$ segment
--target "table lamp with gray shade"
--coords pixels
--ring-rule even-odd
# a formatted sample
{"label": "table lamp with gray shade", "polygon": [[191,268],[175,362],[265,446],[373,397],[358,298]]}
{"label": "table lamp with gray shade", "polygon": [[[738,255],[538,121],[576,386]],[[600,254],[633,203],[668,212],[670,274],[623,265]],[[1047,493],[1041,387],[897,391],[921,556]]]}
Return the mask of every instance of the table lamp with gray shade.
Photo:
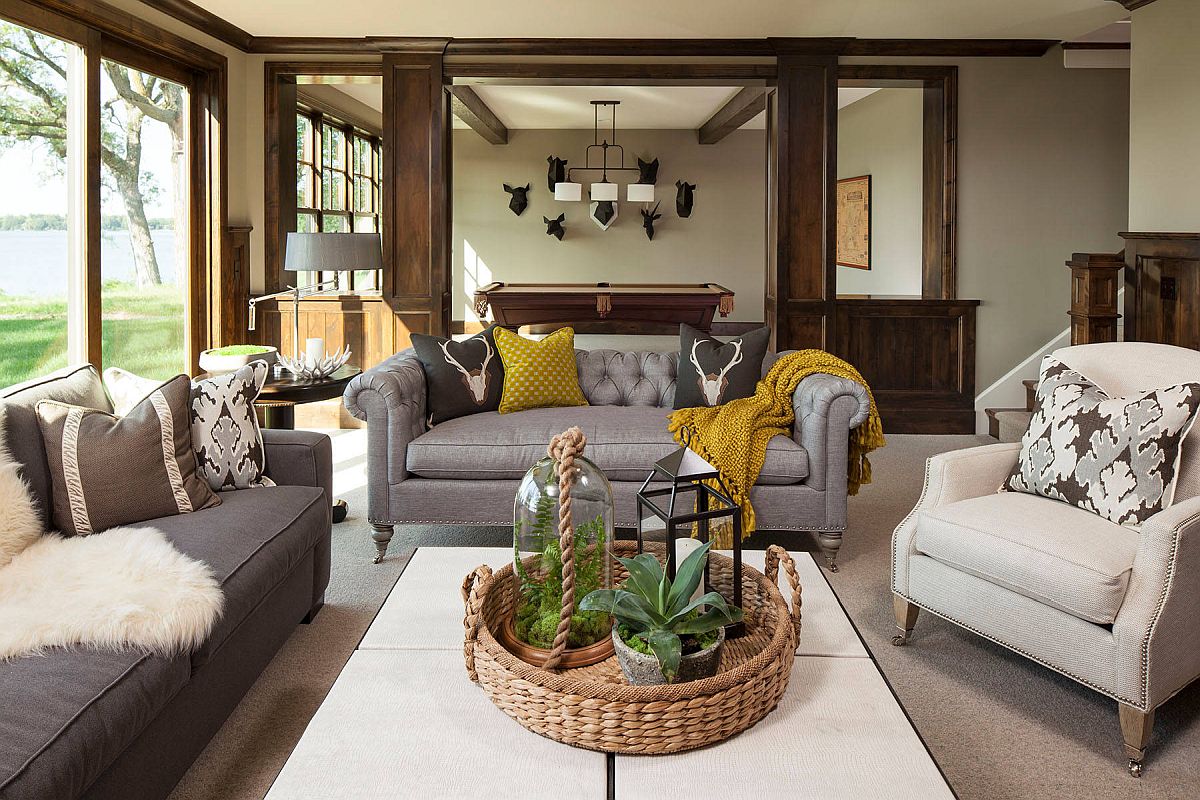
{"label": "table lamp with gray shade", "polygon": [[290,286],[285,290],[249,300],[249,330],[255,330],[255,303],[265,300],[288,296],[293,297],[293,359],[299,359],[299,301],[304,298],[339,290],[339,272],[359,270],[382,270],[381,234],[375,233],[305,233],[289,232],[287,236],[283,269],[290,272],[313,271],[334,271],[334,278],[305,286]]}

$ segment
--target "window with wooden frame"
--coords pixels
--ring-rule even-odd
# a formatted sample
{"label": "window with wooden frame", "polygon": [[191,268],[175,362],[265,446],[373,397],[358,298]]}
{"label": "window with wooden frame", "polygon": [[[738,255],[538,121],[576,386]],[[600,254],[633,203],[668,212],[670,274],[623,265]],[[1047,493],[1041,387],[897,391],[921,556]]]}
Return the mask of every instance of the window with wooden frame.
{"label": "window with wooden frame", "polygon": [[[381,141],[379,137],[322,111],[299,104],[296,117],[296,230],[300,232],[379,232],[381,216]],[[341,287],[353,293],[374,292],[380,289],[379,273],[370,269],[341,274]],[[298,277],[302,285],[333,279],[332,272],[307,272]]]}

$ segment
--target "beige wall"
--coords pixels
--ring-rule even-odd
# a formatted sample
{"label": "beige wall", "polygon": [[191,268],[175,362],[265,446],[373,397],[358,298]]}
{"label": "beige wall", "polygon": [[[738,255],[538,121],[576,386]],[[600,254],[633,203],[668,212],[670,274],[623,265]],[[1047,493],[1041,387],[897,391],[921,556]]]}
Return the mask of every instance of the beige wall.
{"label": "beige wall", "polygon": [[[471,130],[454,131],[453,193],[454,319],[475,320],[470,297],[475,286],[493,282],[718,282],[735,291],[735,310],[730,319],[753,321],[763,320],[765,231],[765,131],[737,131],[715,146],[698,145],[695,131],[619,131],[619,141],[627,147],[625,165],[636,166],[636,157],[660,159],[656,192],[661,218],[655,224],[655,240],[646,240],[638,204],[619,202],[619,217],[606,232],[589,219],[587,202],[555,202],[546,184],[547,157],[552,154],[567,159],[571,167],[582,164],[585,146],[593,142],[592,130],[512,130],[507,146],[490,145]],[[680,219],[675,211],[676,179],[696,184],[692,217]],[[508,209],[503,184],[531,186],[528,209],[518,218]],[[543,217],[554,218],[565,212],[566,235],[561,242],[547,235]],[[585,184],[599,178],[598,173],[576,173],[575,179]],[[635,178],[637,173],[618,173],[621,186]]]}
{"label": "beige wall", "polygon": [[1200,3],[1195,0],[1159,0],[1133,13],[1130,83],[1130,165],[1129,228],[1138,231],[1200,231]]}
{"label": "beige wall", "polygon": [[922,90],[915,88],[885,88],[841,109],[839,115],[837,176],[841,179],[865,175],[871,175],[871,270],[842,266],[837,268],[837,290],[839,294],[921,295],[922,217],[923,107]]}

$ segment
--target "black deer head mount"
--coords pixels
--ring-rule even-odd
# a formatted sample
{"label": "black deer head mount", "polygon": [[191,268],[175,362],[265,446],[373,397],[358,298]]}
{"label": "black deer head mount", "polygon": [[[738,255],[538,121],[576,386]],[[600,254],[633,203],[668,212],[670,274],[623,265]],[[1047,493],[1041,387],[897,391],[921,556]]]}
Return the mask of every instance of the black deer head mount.
{"label": "black deer head mount", "polygon": [[657,176],[659,165],[659,159],[657,158],[650,162],[643,161],[640,157],[637,160],[639,173],[639,177],[637,183],[652,185],[656,184]]}
{"label": "black deer head mount", "polygon": [[565,234],[565,230],[563,226],[565,219],[565,213],[559,215],[556,219],[552,220],[546,217],[542,217],[547,227],[546,233],[561,241]]}
{"label": "black deer head mount", "polygon": [[656,204],[652,211],[647,211],[645,208],[640,211],[642,218],[642,224],[648,239],[652,241],[655,233],[654,226],[654,222],[662,217],[658,212],[659,204]]}
{"label": "black deer head mount", "polygon": [[677,188],[676,205],[677,214],[681,218],[689,218],[693,209],[693,193],[697,185],[688,183],[685,181],[676,181]]}
{"label": "black deer head mount", "polygon": [[558,157],[552,155],[547,158],[548,165],[547,180],[549,192],[553,193],[555,189],[555,183],[564,182],[566,178],[566,170],[567,160],[556,158]]}
{"label": "black deer head mount", "polygon": [[511,195],[508,206],[515,215],[520,216],[528,206],[528,192],[531,188],[531,184],[527,184],[523,187],[513,187],[506,183],[503,186],[504,191]]}

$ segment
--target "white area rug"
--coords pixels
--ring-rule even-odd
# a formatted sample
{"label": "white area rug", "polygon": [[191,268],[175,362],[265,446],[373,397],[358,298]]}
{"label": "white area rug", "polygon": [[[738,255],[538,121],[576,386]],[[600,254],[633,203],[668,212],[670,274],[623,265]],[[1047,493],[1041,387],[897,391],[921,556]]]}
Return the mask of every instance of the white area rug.
{"label": "white area rug", "polygon": [[206,638],[222,612],[223,594],[209,567],[178,552],[161,531],[151,528],[117,528],[85,537],[63,537],[56,533],[42,533],[28,490],[0,441],[0,660],[45,653],[46,648],[75,645],[107,649],[140,648],[160,655],[195,649]]}

